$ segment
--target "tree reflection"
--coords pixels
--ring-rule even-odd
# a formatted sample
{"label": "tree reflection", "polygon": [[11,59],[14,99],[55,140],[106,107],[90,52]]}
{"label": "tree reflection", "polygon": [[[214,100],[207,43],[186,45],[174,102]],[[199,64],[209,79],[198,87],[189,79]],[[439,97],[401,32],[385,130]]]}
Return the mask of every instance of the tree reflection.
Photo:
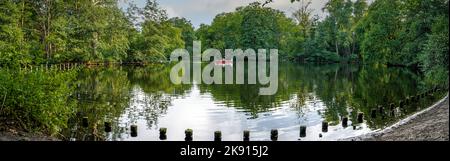
{"label": "tree reflection", "polygon": [[[402,109],[390,109],[389,104],[394,102],[398,107],[398,101],[422,92],[431,86],[423,81],[421,76],[408,69],[400,68],[389,68],[382,66],[334,65],[318,65],[310,64],[300,65],[292,63],[283,63],[279,65],[278,90],[275,95],[267,96],[259,95],[260,84],[229,84],[199,85],[200,94],[211,95],[214,102],[247,113],[251,119],[259,118],[261,113],[274,111],[281,107],[286,107],[296,113],[300,122],[308,120],[306,113],[317,111],[321,117],[332,125],[338,125],[343,117],[348,117],[349,121],[356,123],[357,112],[364,112],[366,123],[372,129],[381,128],[392,123],[402,117],[407,115],[431,103],[436,97],[431,98],[419,103],[407,106]],[[111,121],[116,128],[111,128],[114,130],[108,138],[119,140],[124,138],[130,124],[135,124],[140,120],[144,120],[148,129],[156,126],[161,115],[165,115],[173,100],[187,96],[191,91],[193,86],[189,84],[173,85],[170,80],[171,65],[163,64],[154,64],[144,67],[121,67],[87,68],[81,70],[75,83],[77,87],[74,95],[78,100],[77,116],[71,119],[70,127],[77,127],[66,130],[65,135],[82,140],[105,140],[103,121]],[[89,128],[81,128],[79,120],[83,117],[89,117]],[[377,110],[377,117],[373,118],[369,117],[373,108]],[[384,107],[382,112],[378,107]]]}

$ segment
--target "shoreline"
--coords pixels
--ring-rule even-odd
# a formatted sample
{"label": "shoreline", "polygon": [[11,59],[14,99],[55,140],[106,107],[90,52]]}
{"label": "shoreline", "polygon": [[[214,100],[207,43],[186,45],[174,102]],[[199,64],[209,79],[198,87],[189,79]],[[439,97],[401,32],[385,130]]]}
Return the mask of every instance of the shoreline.
{"label": "shoreline", "polygon": [[12,129],[8,129],[7,131],[0,131],[0,141],[61,141],[61,140],[55,137],[50,136],[45,134],[33,133],[29,133],[21,131],[16,131]]}
{"label": "shoreline", "polygon": [[395,124],[383,129],[378,130],[370,133],[359,136],[346,138],[337,141],[449,141],[449,95],[448,95],[436,102],[431,106],[404,119],[399,121]]}

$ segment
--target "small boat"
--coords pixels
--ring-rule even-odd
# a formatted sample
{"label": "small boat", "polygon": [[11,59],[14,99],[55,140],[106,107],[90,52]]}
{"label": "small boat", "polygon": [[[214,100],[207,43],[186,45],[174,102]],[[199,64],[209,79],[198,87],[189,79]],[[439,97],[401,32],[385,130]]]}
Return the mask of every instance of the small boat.
{"label": "small boat", "polygon": [[215,61],[215,65],[227,66],[228,65],[232,66],[233,65],[233,61],[232,60],[220,59],[222,60],[217,60]]}

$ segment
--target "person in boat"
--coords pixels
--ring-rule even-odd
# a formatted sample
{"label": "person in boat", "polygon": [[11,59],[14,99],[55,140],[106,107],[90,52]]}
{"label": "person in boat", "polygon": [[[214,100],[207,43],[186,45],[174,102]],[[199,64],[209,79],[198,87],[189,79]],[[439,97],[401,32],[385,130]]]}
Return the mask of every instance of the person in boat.
{"label": "person in boat", "polygon": [[232,64],[232,60],[221,59],[221,60],[216,61],[216,64],[224,65],[228,64]]}

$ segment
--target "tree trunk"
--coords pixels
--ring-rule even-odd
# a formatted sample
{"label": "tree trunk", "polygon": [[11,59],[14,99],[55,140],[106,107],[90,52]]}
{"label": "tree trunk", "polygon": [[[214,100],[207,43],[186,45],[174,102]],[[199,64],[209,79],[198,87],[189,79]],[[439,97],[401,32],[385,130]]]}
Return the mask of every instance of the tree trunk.
{"label": "tree trunk", "polygon": [[337,55],[340,56],[339,53],[338,38],[339,40],[338,32],[337,21],[335,17],[335,30],[336,34],[335,32],[336,35],[335,40],[336,38],[335,42],[335,46]]}

